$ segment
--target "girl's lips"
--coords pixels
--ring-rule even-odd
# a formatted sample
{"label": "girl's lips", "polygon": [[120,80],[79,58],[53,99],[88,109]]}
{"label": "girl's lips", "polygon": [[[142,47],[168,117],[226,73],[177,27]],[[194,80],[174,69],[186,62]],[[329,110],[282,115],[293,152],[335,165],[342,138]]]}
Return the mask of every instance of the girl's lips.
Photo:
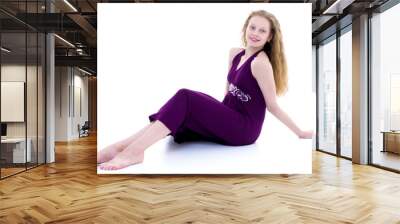
{"label": "girl's lips", "polygon": [[250,36],[250,40],[252,40],[254,42],[260,41],[258,39],[251,37]]}

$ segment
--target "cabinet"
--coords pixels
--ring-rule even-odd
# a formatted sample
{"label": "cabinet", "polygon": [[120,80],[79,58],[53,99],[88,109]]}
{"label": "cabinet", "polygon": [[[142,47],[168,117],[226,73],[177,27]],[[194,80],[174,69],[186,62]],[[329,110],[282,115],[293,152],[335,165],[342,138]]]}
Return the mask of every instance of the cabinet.
{"label": "cabinet", "polygon": [[27,138],[27,143],[26,152],[25,149],[25,138],[8,138],[6,139],[2,139],[1,142],[2,152],[1,154],[2,160],[5,160],[5,163],[20,163],[31,162],[31,156],[32,158],[31,149],[32,142],[30,138]]}
{"label": "cabinet", "polygon": [[400,154],[400,131],[390,131],[386,132],[382,132],[383,134],[383,152],[391,152],[395,153]]}

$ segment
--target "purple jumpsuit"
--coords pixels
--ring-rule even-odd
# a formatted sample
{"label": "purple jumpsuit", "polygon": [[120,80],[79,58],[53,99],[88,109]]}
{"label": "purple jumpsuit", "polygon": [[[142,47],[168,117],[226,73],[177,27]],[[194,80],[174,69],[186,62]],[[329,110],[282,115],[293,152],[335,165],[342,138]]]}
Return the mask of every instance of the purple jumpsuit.
{"label": "purple jumpsuit", "polygon": [[222,102],[204,93],[187,89],[181,89],[161,107],[159,111],[149,116],[149,121],[159,120],[170,130],[175,142],[180,143],[187,141],[201,140],[205,140],[233,146],[246,145],[254,143],[260,134],[265,116],[266,106],[262,93],[255,78],[251,75],[251,62],[261,50],[257,51],[238,68],[237,67],[241,57],[245,53],[244,49],[233,58],[231,67],[227,78],[229,85],[229,89]]}

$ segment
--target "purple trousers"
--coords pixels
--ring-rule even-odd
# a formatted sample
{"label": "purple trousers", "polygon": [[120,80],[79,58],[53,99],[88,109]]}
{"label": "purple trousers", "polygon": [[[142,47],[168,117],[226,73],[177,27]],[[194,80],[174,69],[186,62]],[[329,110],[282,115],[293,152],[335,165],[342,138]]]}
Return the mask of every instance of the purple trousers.
{"label": "purple trousers", "polygon": [[149,121],[159,120],[170,130],[175,142],[179,143],[187,141],[200,140],[204,140],[211,141],[226,145],[246,145],[254,143],[259,135],[253,133],[251,123],[248,118],[237,111],[208,95],[200,92],[182,88],[177,91],[175,95],[171,98],[162,106],[158,112],[149,116]]}

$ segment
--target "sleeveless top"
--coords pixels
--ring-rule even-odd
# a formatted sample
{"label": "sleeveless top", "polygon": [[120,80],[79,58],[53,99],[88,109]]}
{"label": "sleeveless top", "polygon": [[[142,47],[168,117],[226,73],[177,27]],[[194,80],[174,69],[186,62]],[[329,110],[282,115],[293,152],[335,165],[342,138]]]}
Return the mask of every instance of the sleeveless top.
{"label": "sleeveless top", "polygon": [[256,80],[253,76],[251,70],[251,63],[252,61],[262,49],[256,52],[251,56],[239,67],[240,58],[244,55],[245,51],[244,49],[234,57],[232,61],[232,65],[229,71],[227,78],[229,85],[229,89],[222,102],[224,104],[246,117],[249,122],[251,123],[251,127],[257,129],[260,133],[264,119],[266,111],[266,104],[261,90]]}

